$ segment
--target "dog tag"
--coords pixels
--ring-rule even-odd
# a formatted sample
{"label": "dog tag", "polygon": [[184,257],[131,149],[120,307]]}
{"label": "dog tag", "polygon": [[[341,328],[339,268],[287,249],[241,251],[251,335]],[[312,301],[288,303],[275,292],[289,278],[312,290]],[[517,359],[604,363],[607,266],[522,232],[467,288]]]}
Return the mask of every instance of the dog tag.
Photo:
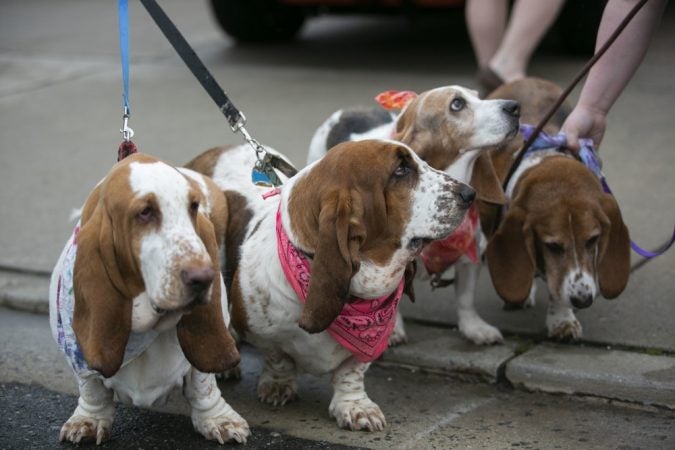
{"label": "dog tag", "polygon": [[269,187],[275,187],[282,184],[271,163],[271,156],[267,153],[263,158],[263,159],[256,162],[252,171],[252,183],[258,186]]}

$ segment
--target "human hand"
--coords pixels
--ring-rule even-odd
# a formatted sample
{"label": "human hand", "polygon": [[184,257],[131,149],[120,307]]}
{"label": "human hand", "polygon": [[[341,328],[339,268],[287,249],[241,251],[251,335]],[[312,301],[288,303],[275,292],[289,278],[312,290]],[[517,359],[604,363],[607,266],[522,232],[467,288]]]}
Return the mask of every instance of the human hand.
{"label": "human hand", "polygon": [[603,138],[606,126],[606,114],[601,110],[581,105],[577,105],[565,121],[561,130],[567,135],[567,147],[576,153],[581,149],[578,142],[579,138],[591,138],[596,148],[598,148]]}

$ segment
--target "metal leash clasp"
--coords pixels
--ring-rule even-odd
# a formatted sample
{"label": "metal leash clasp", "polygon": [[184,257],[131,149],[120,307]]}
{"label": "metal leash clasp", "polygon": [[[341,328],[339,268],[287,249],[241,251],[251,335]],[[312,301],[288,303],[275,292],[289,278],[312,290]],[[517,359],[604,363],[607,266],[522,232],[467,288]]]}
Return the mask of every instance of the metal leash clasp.
{"label": "metal leash clasp", "polygon": [[241,133],[246,141],[252,148],[256,155],[256,162],[252,170],[252,183],[258,186],[271,187],[279,187],[282,183],[274,169],[273,160],[273,156],[267,152],[261,144],[249,134],[245,127],[246,119],[242,112],[240,118],[235,124],[231,126],[232,131]]}
{"label": "metal leash clasp", "polygon": [[134,135],[133,129],[129,127],[129,123],[130,113],[129,109],[125,106],[123,116],[123,122],[122,129],[119,130],[122,134],[125,142],[129,142]]}

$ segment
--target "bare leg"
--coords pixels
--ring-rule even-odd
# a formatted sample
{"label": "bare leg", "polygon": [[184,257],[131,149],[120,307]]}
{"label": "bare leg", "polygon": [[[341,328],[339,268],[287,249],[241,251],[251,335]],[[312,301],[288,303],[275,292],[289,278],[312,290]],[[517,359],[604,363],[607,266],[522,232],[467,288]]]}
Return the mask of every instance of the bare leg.
{"label": "bare leg", "polygon": [[200,372],[192,367],[185,377],[183,393],[192,408],[191,416],[194,428],[205,437],[210,440],[215,440],[222,444],[230,440],[240,443],[245,443],[250,433],[247,422],[224,401],[214,375]]}
{"label": "bare leg", "polygon": [[371,400],[365,392],[364,375],[370,364],[359,362],[355,357],[350,357],[341,364],[333,373],[332,383],[334,388],[334,394],[329,407],[329,414],[335,418],[339,427],[351,430],[380,431],[384,429],[386,425],[385,417],[378,405]]}
{"label": "bare leg", "polygon": [[465,17],[472,45],[477,61],[479,67],[486,67],[497,51],[503,38],[506,26],[507,12],[507,0],[467,0],[465,7]]}
{"label": "bare leg", "polygon": [[497,50],[488,62],[489,67],[506,82],[515,80],[525,76],[530,58],[543,37],[556,18],[565,0],[517,0],[514,4],[508,25],[504,34],[503,39]]}

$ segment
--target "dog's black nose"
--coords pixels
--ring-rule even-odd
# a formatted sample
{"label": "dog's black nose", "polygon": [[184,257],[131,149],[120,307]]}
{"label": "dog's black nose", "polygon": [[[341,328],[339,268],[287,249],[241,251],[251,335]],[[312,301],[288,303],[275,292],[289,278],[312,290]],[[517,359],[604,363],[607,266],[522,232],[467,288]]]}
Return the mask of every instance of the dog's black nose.
{"label": "dog's black nose", "polygon": [[462,183],[459,188],[458,194],[462,201],[467,205],[473,202],[475,198],[476,192],[473,188],[468,185]]}
{"label": "dog's black nose", "polygon": [[215,271],[210,267],[206,267],[202,268],[195,268],[183,269],[181,272],[181,278],[184,284],[194,293],[199,293],[207,290],[213,281]]}
{"label": "dog's black nose", "polygon": [[589,294],[586,295],[576,296],[571,297],[570,300],[573,306],[579,309],[583,309],[588,307],[592,305],[593,301],[593,297]]}
{"label": "dog's black nose", "polygon": [[520,105],[519,103],[515,101],[507,100],[508,101],[504,101],[504,103],[502,106],[502,110],[506,112],[508,114],[515,117],[519,117],[520,115]]}

